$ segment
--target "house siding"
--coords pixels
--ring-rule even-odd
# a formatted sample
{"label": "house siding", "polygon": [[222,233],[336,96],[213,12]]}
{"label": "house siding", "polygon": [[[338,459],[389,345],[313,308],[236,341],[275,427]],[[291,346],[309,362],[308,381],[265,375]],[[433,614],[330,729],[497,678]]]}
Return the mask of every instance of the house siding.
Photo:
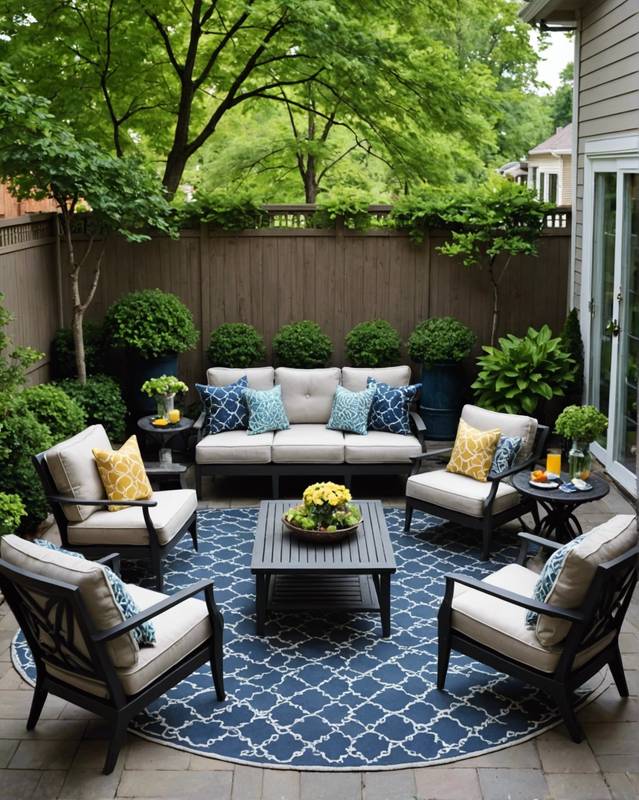
{"label": "house siding", "polygon": [[555,156],[548,154],[529,155],[527,159],[528,167],[528,185],[532,187],[532,168],[537,167],[539,172],[543,172],[547,174],[549,172],[555,173],[559,176],[558,181],[558,193],[557,204],[560,206],[568,206],[572,204],[572,199],[573,195],[572,188],[571,155]]}
{"label": "house siding", "polygon": [[585,148],[587,142],[599,139],[605,139],[637,133],[639,129],[639,0],[598,0],[584,5],[581,15],[580,34],[578,113],[577,180],[575,191],[575,211],[576,215],[572,305],[579,307],[581,300],[583,239],[584,234],[583,213]]}

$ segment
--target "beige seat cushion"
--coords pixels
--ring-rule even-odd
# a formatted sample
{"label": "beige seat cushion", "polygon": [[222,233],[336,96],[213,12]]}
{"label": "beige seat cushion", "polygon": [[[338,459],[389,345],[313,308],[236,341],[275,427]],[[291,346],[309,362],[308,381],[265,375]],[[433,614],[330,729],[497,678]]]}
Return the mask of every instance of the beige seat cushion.
{"label": "beige seat cushion", "polygon": [[[156,632],[156,642],[154,646],[140,648],[137,664],[131,667],[118,669],[117,673],[127,696],[137,694],[154,680],[180,661],[211,636],[211,627],[205,602],[196,598],[190,598],[152,619]],[[105,685],[100,681],[83,678],[63,670],[48,665],[49,673],[89,693],[104,697],[108,695]],[[128,583],[127,588],[141,611],[165,599],[166,595]]]}
{"label": "beige seat cushion", "polygon": [[265,390],[272,389],[274,385],[274,376],[275,372],[273,367],[267,366],[266,367],[240,368],[212,367],[207,370],[207,380],[209,385],[221,387],[226,386],[237,381],[243,376],[247,377],[249,388],[257,390]]}
{"label": "beige seat cushion", "polygon": [[344,434],[345,452],[345,462],[350,463],[408,463],[412,457],[420,455],[422,450],[419,440],[414,436],[369,430],[365,436],[348,433]]}
{"label": "beige seat cushion", "polygon": [[[454,629],[504,655],[544,672],[552,672],[556,669],[561,653],[561,648],[544,647],[537,638],[533,630],[526,625],[526,609],[467,587],[456,585],[453,601],[452,624]],[[498,570],[485,579],[486,583],[532,598],[538,574],[515,563]],[[607,645],[614,636],[614,632],[576,655],[574,666],[579,667]]]}
{"label": "beige seat cushion", "polygon": [[275,374],[275,383],[281,385],[282,393],[282,399],[290,424],[307,424],[320,423],[326,425],[330,417],[336,388],[341,378],[341,370],[335,367],[312,369],[296,369],[285,367],[277,367]]}
{"label": "beige seat cushion", "polygon": [[[78,587],[83,602],[96,630],[104,630],[115,626],[124,621],[123,615],[115,600],[111,587],[106,577],[103,565],[56,551],[44,548],[14,535],[8,535],[0,538],[0,557],[10,564],[43,578],[58,581]],[[139,647],[131,634],[124,634],[108,644],[109,652],[114,664],[119,667],[129,667],[137,663]],[[74,637],[79,650],[85,654],[89,653],[79,632]],[[104,514],[111,518],[117,516],[105,511]]]}
{"label": "beige seat cushion", "polygon": [[[82,545],[99,544],[111,544],[115,547],[120,544],[135,545],[144,545],[149,543],[149,536],[144,520],[142,507],[126,507],[115,515],[106,510],[97,512],[87,519],[68,527],[68,539],[70,544]],[[150,499],[157,502],[157,506],[150,508],[150,516],[161,544],[166,544],[175,536],[197,509],[197,500],[196,491],[189,489],[161,491],[154,493]]]}
{"label": "beige seat cushion", "polygon": [[[408,477],[405,494],[410,497],[467,515],[481,518],[484,514],[484,502],[492,488],[492,482],[480,482],[468,477],[443,470],[435,470]],[[521,498],[518,493],[512,486],[500,481],[493,505],[493,513],[499,513],[518,504]]]}
{"label": "beige seat cushion", "polygon": [[250,435],[244,430],[238,430],[214,434],[204,437],[196,446],[196,464],[224,464],[239,463],[262,464],[271,463],[271,448],[274,436],[273,432]]}
{"label": "beige seat cushion", "polygon": [[538,426],[537,420],[531,417],[491,411],[473,405],[467,404],[462,409],[461,418],[469,425],[479,430],[486,430],[499,429],[504,436],[519,436],[522,440],[522,445],[517,458],[517,462],[524,461],[531,456]]}
{"label": "beige seat cushion", "polygon": [[[582,604],[599,565],[622,555],[637,544],[638,535],[635,515],[617,515],[583,535],[576,544],[570,544],[561,550],[567,554],[563,563],[544,602],[564,608],[576,608]],[[561,642],[567,634],[570,627],[569,622],[544,615],[539,615],[536,626],[536,634],[541,643],[548,646]]]}
{"label": "beige seat cushion", "polygon": [[368,377],[372,377],[378,382],[382,382],[390,386],[395,387],[407,385],[410,383],[411,373],[410,367],[406,365],[399,366],[376,368],[367,368],[345,367],[342,370],[342,384],[346,389],[357,392],[362,391],[367,388],[367,381]]}
{"label": "beige seat cushion", "polygon": [[294,424],[287,430],[275,432],[272,450],[272,460],[276,463],[344,463],[344,435],[339,431],[329,430],[322,424]]}
{"label": "beige seat cushion", "polygon": [[[102,425],[93,425],[73,437],[58,444],[45,454],[45,460],[59,494],[80,499],[106,499],[106,494],[92,452],[94,448],[101,450],[112,450],[111,444]],[[95,507],[70,505],[64,504],[62,508],[65,515],[70,522],[78,522],[91,516],[95,511]]]}

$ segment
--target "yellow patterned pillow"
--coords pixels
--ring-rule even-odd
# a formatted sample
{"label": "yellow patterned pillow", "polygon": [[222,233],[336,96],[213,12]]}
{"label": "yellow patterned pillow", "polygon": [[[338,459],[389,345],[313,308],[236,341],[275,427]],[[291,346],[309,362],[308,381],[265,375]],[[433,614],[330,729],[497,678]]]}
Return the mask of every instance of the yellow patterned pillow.
{"label": "yellow patterned pillow", "polygon": [[477,430],[460,419],[456,437],[450,460],[446,468],[450,472],[461,474],[485,482],[491,467],[495,451],[500,437],[501,431],[497,429],[486,431]]}
{"label": "yellow patterned pillow", "polygon": [[[127,440],[118,451],[94,449],[92,451],[95,458],[100,477],[109,500],[137,500],[149,498],[152,494],[152,489],[145,470],[135,434]],[[108,506],[108,511],[119,511],[127,506]]]}

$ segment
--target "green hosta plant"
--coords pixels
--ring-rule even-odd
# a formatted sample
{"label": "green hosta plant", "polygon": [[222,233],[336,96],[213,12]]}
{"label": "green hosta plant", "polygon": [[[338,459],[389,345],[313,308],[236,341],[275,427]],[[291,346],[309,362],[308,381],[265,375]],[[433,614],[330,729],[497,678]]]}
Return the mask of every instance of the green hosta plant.
{"label": "green hosta plant", "polygon": [[23,517],[26,516],[26,511],[23,503],[18,494],[10,493],[0,492],[0,537],[6,535],[13,533],[17,530]]}
{"label": "green hosta plant", "polygon": [[183,382],[174,376],[162,375],[162,376],[150,379],[144,382],[141,387],[141,391],[151,397],[174,395],[178,393],[184,393],[188,391],[188,386]]}
{"label": "green hosta plant", "polygon": [[459,362],[468,356],[476,341],[476,336],[466,325],[451,317],[434,317],[418,324],[408,340],[408,348],[411,359],[428,367],[436,363]]}
{"label": "green hosta plant", "polygon": [[211,334],[209,347],[207,351],[208,358],[211,365],[224,367],[245,368],[253,366],[264,360],[266,355],[264,343],[262,337],[253,326],[245,323],[239,322],[235,323],[223,323]]}
{"label": "green hosta plant", "polygon": [[526,336],[521,338],[511,334],[499,339],[499,347],[483,346],[485,354],[476,359],[480,370],[476,380],[472,385],[479,405],[487,409],[515,414],[520,413],[531,414],[535,411],[540,400],[549,400],[554,396],[564,396],[564,386],[573,382],[576,365],[574,360],[565,350],[561,337],[553,338],[550,328],[545,324],[539,331],[529,328]]}
{"label": "green hosta plant", "polygon": [[570,405],[563,410],[557,419],[555,425],[555,431],[564,438],[576,440],[585,444],[590,444],[599,438],[606,430],[608,423],[608,418],[595,407],[591,405],[582,406]]}
{"label": "green hosta plant", "polygon": [[378,319],[360,323],[353,328],[347,335],[345,340],[347,356],[353,366],[358,367],[382,367],[395,365],[399,363],[402,342],[398,331],[386,320]]}

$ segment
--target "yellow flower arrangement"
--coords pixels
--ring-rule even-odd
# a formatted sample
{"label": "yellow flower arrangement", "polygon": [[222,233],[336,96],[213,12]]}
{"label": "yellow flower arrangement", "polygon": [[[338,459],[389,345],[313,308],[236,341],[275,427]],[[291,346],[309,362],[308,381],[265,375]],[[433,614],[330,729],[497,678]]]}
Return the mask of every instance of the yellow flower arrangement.
{"label": "yellow flower arrangement", "polygon": [[303,503],[289,509],[286,513],[286,519],[295,526],[308,530],[321,530],[332,532],[355,525],[361,521],[361,513],[357,505],[350,502],[352,498],[351,493],[345,486],[331,482],[320,482],[308,486],[303,493]]}

